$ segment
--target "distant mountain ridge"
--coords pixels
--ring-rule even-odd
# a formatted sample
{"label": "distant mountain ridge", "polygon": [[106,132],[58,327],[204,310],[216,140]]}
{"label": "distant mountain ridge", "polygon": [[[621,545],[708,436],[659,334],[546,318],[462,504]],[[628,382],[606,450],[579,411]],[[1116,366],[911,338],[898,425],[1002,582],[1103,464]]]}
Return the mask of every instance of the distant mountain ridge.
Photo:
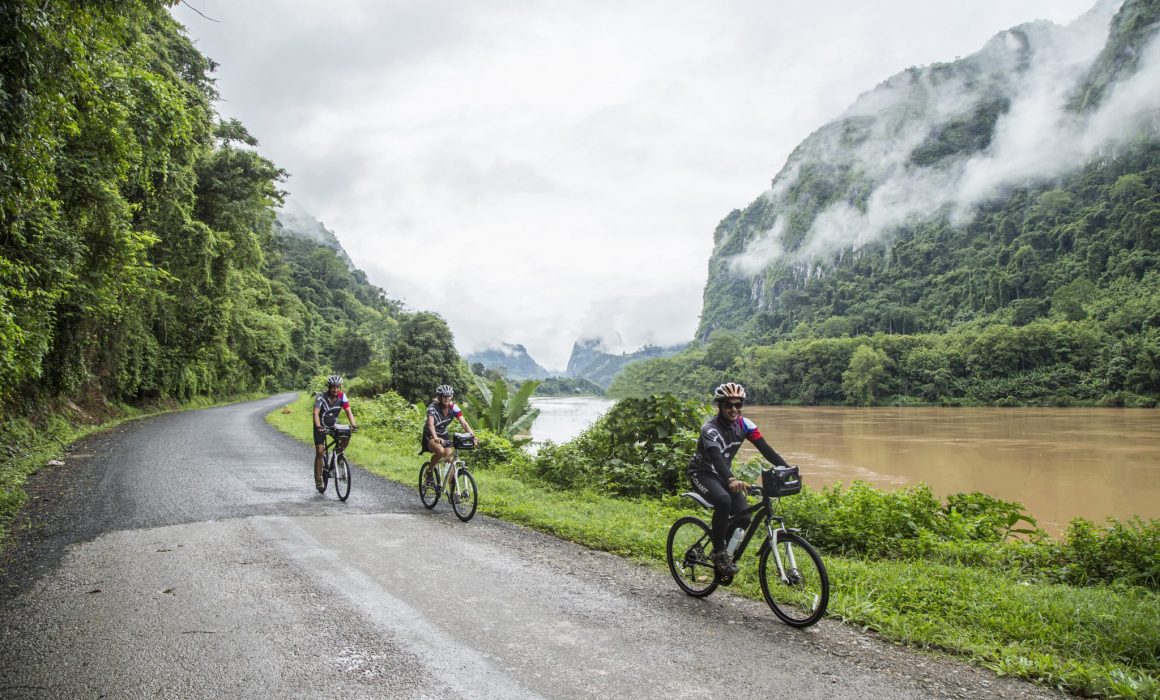
{"label": "distant mountain ridge", "polygon": [[615,354],[607,352],[604,340],[597,338],[578,339],[574,344],[565,373],[569,377],[580,377],[588,380],[606,390],[616,375],[627,365],[637,361],[671,356],[683,349],[684,345],[665,347],[646,345],[636,352]]}
{"label": "distant mountain ridge", "polygon": [[499,347],[490,348],[467,354],[464,359],[469,364],[481,363],[486,369],[497,369],[502,371],[506,377],[513,380],[534,379],[544,379],[551,376],[550,372],[533,359],[522,344],[515,344],[503,342]]}

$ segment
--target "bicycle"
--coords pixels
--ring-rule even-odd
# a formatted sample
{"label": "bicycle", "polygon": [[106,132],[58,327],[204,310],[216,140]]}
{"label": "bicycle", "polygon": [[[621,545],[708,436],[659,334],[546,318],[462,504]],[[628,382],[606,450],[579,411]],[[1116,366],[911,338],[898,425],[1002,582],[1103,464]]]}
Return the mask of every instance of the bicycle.
{"label": "bicycle", "polygon": [[474,445],[474,436],[470,434],[454,433],[452,443],[453,450],[450,457],[442,459],[433,466],[426,462],[420,466],[419,481],[419,495],[426,508],[433,509],[443,493],[449,472],[454,474],[455,489],[447,498],[456,516],[463,522],[469,521],[475,515],[478,499],[478,494],[475,481],[463,460],[458,457],[458,451],[462,449],[472,449]]}
{"label": "bicycle", "polygon": [[340,501],[345,502],[349,496],[351,485],[351,471],[342,446],[342,442],[348,441],[354,431],[353,427],[346,425],[335,425],[327,428],[327,442],[323,455],[322,479],[324,492],[329,481],[333,478],[335,492]]}
{"label": "bicycle", "polygon": [[[790,626],[802,628],[815,624],[825,614],[829,596],[829,576],[819,554],[799,533],[799,529],[786,527],[785,518],[774,511],[771,499],[800,493],[801,484],[797,466],[761,469],[762,486],[751,486],[748,494],[761,496],[761,501],[730,518],[727,533],[737,529],[736,523],[747,516],[753,517],[732,557],[734,562],[739,561],[752,539],[764,526],[765,538],[759,549],[759,578],[765,600],[779,619]],[[683,516],[672,525],[667,539],[666,556],[670,570],[678,586],[691,597],[706,597],[719,586],[732,584],[733,576],[719,573],[710,558],[711,541],[709,525],[697,516]],[[711,512],[714,507],[698,493],[682,493]],[[777,521],[776,529],[770,522]]]}

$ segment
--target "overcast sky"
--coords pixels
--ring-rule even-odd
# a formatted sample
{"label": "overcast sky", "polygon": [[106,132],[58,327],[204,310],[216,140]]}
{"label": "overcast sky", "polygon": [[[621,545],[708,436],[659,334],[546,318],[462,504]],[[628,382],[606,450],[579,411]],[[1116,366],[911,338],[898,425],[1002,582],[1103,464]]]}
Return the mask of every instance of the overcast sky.
{"label": "overcast sky", "polygon": [[180,5],[172,10],[203,52],[218,63],[219,113],[240,119],[261,142],[260,151],[292,175],[284,185],[291,199],[329,227],[369,279],[413,310],[434,310],[448,320],[462,353],[504,341],[523,344],[542,366],[562,371],[576,338],[599,336],[615,351],[689,341],[697,324],[714,227],[734,208],[743,208],[764,191],[796,144],[888,77],[910,66],[953,60],[974,52],[1000,30],[1038,18],[1065,24],[1094,5],[1094,0],[914,0],[775,2],[476,1],[299,0],[187,0],[213,22]]}

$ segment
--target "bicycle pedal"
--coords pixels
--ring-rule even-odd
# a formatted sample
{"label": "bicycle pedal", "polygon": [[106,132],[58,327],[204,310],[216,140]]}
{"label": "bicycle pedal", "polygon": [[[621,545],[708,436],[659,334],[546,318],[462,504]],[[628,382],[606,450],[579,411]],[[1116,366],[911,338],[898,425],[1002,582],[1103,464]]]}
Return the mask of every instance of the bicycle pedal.
{"label": "bicycle pedal", "polygon": [[721,575],[718,580],[719,584],[726,586],[730,585],[733,581],[734,577],[733,575]]}

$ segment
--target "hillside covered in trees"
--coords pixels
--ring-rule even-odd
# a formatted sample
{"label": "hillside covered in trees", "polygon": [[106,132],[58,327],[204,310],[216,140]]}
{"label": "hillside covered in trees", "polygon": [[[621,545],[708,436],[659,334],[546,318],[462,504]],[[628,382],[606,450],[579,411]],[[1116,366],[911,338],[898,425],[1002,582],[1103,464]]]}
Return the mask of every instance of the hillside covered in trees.
{"label": "hillside covered in trees", "polygon": [[[434,314],[409,314],[340,257],[342,248],[309,239],[274,221],[285,173],[258,152],[257,142],[238,121],[220,119],[215,111],[214,63],[197,50],[161,0],[16,0],[0,4],[0,292],[0,401],[6,422],[18,405],[102,405],[304,387],[320,372],[364,373],[382,387],[402,376],[411,388],[462,372],[445,322]],[[444,355],[431,362],[399,347],[408,329],[425,334],[428,349]],[[392,355],[407,367],[392,369]]]}
{"label": "hillside covered in trees", "polygon": [[905,70],[859,98],[841,118],[817,130],[794,151],[767,191],[743,210],[732,211],[716,229],[698,337],[702,344],[675,357],[628,367],[609,390],[614,395],[638,395],[664,389],[695,397],[728,375],[754,387],[758,400],[774,403],[872,403],[887,402],[1154,405],[1160,394],[1160,85],[1160,0],[1128,0],[1121,5],[1104,1],[1066,28],[1039,21],[999,33],[978,53],[950,63]]}

